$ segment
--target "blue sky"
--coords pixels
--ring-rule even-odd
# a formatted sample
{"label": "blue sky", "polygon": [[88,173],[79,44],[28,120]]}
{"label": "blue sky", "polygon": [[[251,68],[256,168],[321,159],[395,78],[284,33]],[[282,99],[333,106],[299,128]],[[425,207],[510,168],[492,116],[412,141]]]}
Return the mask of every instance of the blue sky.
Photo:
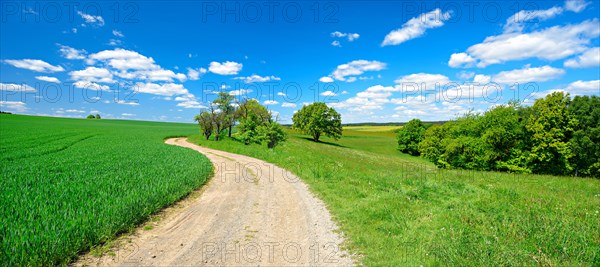
{"label": "blue sky", "polygon": [[69,117],[84,117],[91,113],[99,113],[105,118],[188,122],[221,91],[229,92],[239,99],[254,98],[267,106],[284,123],[289,123],[294,111],[311,102],[324,101],[341,112],[343,122],[404,122],[416,117],[425,120],[446,120],[471,110],[482,112],[493,106],[517,99],[527,105],[553,91],[562,90],[574,95],[600,95],[600,6],[598,1],[569,0],[534,2],[510,1],[457,2],[434,1],[268,2],[153,1],[149,2],[41,2],[2,1],[1,6],[0,54],[1,110],[24,114]]}

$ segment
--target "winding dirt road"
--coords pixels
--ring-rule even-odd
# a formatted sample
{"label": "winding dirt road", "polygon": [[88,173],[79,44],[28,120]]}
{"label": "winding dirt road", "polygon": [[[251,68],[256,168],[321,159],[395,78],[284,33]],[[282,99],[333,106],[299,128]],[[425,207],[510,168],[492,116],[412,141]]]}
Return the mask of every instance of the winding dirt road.
{"label": "winding dirt road", "polygon": [[336,233],[337,228],[324,204],[310,193],[307,187],[299,178],[285,170],[269,163],[249,157],[201,147],[188,142],[183,138],[166,139],[167,144],[193,149],[207,156],[214,165],[215,172],[209,183],[205,185],[200,196],[184,204],[179,211],[168,213],[153,229],[138,230],[113,252],[98,258],[86,256],[75,265],[169,266],[353,266],[353,262],[348,253],[341,248],[343,238]]}

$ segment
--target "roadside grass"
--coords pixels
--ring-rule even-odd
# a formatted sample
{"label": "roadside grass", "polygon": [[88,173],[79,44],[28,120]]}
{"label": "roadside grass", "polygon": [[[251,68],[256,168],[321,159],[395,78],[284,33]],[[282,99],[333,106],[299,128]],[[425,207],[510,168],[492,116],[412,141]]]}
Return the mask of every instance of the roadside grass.
{"label": "roadside grass", "polygon": [[72,119],[13,115],[0,115],[0,208],[0,266],[33,266],[66,265],[81,253],[93,248],[92,254],[103,253],[107,246],[102,246],[119,234],[129,230],[146,220],[154,213],[180,199],[204,183],[213,170],[208,158],[194,151],[164,144],[164,138],[174,136],[187,136],[198,132],[197,126],[192,124],[163,123],[134,121]]}
{"label": "roadside grass", "polygon": [[325,202],[347,237],[349,250],[360,253],[362,263],[368,266],[457,266],[534,265],[547,266],[600,265],[600,180],[550,176],[452,170],[441,170],[425,160],[398,153],[395,138],[387,132],[345,130],[343,138],[337,142],[327,138],[319,143],[311,142],[308,137],[288,129],[288,141],[272,150],[260,145],[244,145],[228,138],[218,142],[205,140],[197,135],[189,137],[190,141],[204,146],[263,159],[291,171],[308,183],[312,191]]}

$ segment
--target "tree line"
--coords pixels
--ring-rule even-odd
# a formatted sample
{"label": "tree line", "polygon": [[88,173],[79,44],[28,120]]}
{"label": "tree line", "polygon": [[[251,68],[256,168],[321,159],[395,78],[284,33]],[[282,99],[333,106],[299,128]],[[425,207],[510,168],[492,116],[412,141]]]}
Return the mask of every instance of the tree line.
{"label": "tree line", "polygon": [[90,119],[101,119],[101,115],[100,114],[96,114],[96,115],[91,114],[89,115],[85,118]]}
{"label": "tree line", "polygon": [[397,138],[400,152],[427,158],[440,168],[455,168],[541,174],[600,177],[600,96],[577,96],[573,98],[561,92],[555,92],[537,100],[532,106],[523,106],[516,102],[498,106],[480,114],[471,112],[441,125],[428,125],[417,119],[412,120],[399,130]]}
{"label": "tree line", "polygon": [[[286,140],[286,135],[281,126],[273,117],[271,112],[254,99],[247,99],[237,103],[235,97],[225,92],[220,92],[217,97],[206,110],[195,116],[194,120],[199,124],[202,135],[208,140],[214,133],[214,138],[217,142],[221,139],[227,129],[227,136],[239,141],[247,145],[252,144],[261,144],[266,142],[268,148],[273,148],[282,142]],[[237,133],[232,136],[233,127],[237,124]]]}

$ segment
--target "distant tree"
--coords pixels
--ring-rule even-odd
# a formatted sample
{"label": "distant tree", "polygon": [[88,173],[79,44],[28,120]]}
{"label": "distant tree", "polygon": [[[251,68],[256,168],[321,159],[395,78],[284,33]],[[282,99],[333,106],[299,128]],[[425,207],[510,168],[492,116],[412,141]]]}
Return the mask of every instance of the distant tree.
{"label": "distant tree", "polygon": [[212,135],[213,131],[212,113],[208,112],[209,111],[205,111],[200,114],[195,116],[194,120],[199,124],[202,134],[205,138],[207,140],[209,140],[210,136]]}
{"label": "distant tree", "polygon": [[324,134],[336,140],[338,140],[342,135],[341,115],[334,109],[329,107],[324,102],[316,102],[303,107],[293,115],[293,128],[298,129],[307,134],[311,135],[315,142],[319,141],[320,136]]}
{"label": "distant tree", "polygon": [[410,154],[415,156],[420,154],[419,151],[419,144],[423,139],[424,134],[427,128],[420,119],[414,119],[410,121],[399,130],[397,134],[398,147],[401,152]]}
{"label": "distant tree", "polygon": [[532,107],[532,113],[528,119],[526,126],[527,131],[531,136],[532,143],[531,152],[528,159],[528,163],[531,167],[534,173],[541,173],[559,175],[568,174],[572,169],[570,160],[572,156],[571,148],[569,147],[568,142],[572,135],[574,130],[578,123],[576,118],[572,115],[568,109],[570,102],[569,95],[561,92],[555,92],[541,99],[537,99]]}
{"label": "distant tree", "polygon": [[91,114],[87,116],[87,119],[95,119],[96,117],[92,114]]}
{"label": "distant tree", "polygon": [[100,114],[96,114],[95,118],[97,119],[101,119],[101,118]]}
{"label": "distant tree", "polygon": [[213,102],[223,113],[224,127],[228,128],[229,131],[227,136],[231,137],[232,133],[232,129],[234,125],[237,118],[236,114],[236,110],[234,106],[235,97],[227,92],[219,92],[217,98]]}

